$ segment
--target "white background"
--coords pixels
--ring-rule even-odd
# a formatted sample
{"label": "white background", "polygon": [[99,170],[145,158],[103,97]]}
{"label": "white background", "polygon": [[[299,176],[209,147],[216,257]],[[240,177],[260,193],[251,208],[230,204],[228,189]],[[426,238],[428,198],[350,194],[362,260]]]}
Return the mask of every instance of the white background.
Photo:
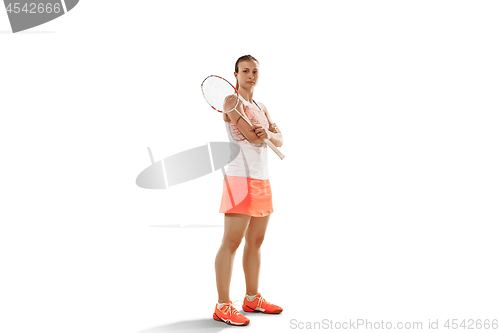
{"label": "white background", "polygon": [[[223,215],[218,212],[222,190],[220,172],[165,190],[145,190],[135,185],[136,176],[151,163],[147,147],[151,147],[155,160],[210,142],[227,140],[220,114],[211,111],[201,95],[200,83],[207,75],[218,74],[233,80],[234,63],[240,55],[251,54],[261,62],[261,76],[254,97],[265,104],[284,135],[283,162],[269,150],[274,209],[262,251],[260,290],[266,299],[285,308],[280,316],[249,315],[252,324],[240,330],[292,331],[290,321],[345,321],[363,319],[375,322],[421,321],[426,329],[430,318],[442,326],[447,319],[499,319],[499,167],[500,5],[495,1],[107,1],[83,1],[65,16],[27,31],[12,35],[6,12],[0,10],[0,137],[1,141],[0,332],[70,332],[101,333],[218,332],[235,328],[211,319],[217,296],[213,263],[223,234]],[[240,246],[236,256],[231,287],[232,301],[243,300],[245,289]],[[205,225],[204,229],[180,227],[190,225]]]}

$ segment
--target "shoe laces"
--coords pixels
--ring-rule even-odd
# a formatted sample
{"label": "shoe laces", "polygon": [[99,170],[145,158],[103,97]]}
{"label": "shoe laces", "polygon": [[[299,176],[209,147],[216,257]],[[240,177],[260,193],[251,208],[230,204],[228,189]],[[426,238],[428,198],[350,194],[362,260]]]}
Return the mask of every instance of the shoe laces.
{"label": "shoe laces", "polygon": [[262,297],[262,295],[259,297],[258,295],[257,298],[258,300],[257,307],[262,307],[262,303],[267,304],[275,306],[275,305],[269,302]]}
{"label": "shoe laces", "polygon": [[257,307],[261,307],[262,303],[270,303],[268,302],[261,296],[256,298],[258,298],[258,300]]}
{"label": "shoe laces", "polygon": [[233,306],[236,305],[242,305],[242,303],[240,304],[235,304],[238,302],[242,302],[241,300],[237,300],[237,301],[233,303],[229,303],[223,306],[221,309],[224,314],[230,313],[231,314],[241,315],[241,313]]}

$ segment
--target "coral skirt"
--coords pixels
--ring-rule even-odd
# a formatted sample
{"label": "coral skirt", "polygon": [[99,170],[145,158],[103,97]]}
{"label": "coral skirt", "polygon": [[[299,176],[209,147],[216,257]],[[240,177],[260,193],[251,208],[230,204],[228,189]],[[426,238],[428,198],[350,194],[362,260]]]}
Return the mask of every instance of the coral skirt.
{"label": "coral skirt", "polygon": [[241,177],[233,176],[226,176],[223,180],[223,192],[220,213],[234,213],[248,215],[254,217],[260,217],[269,215],[273,212],[271,188],[269,180],[264,180]]}

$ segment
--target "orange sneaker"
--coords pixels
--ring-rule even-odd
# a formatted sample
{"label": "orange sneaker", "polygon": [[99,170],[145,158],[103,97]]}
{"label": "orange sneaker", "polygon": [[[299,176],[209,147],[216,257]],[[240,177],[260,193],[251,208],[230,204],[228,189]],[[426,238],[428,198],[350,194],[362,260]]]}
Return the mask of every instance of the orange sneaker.
{"label": "orange sneaker", "polygon": [[228,301],[219,309],[216,303],[215,310],[213,315],[213,319],[217,321],[222,321],[229,325],[240,326],[244,326],[249,324],[250,320],[243,315],[236,309],[231,301]]}
{"label": "orange sneaker", "polygon": [[253,301],[249,301],[245,295],[242,309],[247,312],[259,312],[267,314],[280,314],[283,310],[281,307],[270,303],[264,299],[259,292]]}

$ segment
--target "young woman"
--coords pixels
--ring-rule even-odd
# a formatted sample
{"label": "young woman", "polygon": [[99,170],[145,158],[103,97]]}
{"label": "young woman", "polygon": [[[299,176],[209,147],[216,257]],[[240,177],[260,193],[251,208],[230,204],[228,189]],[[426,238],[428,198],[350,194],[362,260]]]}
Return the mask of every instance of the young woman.
{"label": "young woman", "polygon": [[[235,110],[223,114],[230,142],[240,145],[240,153],[228,166],[225,177],[220,212],[225,214],[223,239],[215,260],[216,279],[218,292],[218,303],[215,308],[213,319],[232,325],[246,325],[251,321],[234,308],[229,296],[230,282],[235,254],[244,236],[245,244],[243,256],[243,266],[246,283],[246,293],[242,307],[244,311],[277,314],[282,312],[282,308],[265,300],[258,289],[260,265],[260,247],[263,242],[270,215],[273,211],[271,191],[267,167],[267,146],[262,139],[267,138],[278,147],[282,146],[283,136],[275,124],[271,122],[268,110],[262,103],[256,103],[253,99],[254,89],[259,79],[259,63],[254,57],[248,55],[238,58],[235,67],[236,88],[246,103],[239,102],[237,109],[241,114],[245,114],[254,126],[250,126]],[[236,100],[226,100],[225,110],[231,110],[234,106]]]}

